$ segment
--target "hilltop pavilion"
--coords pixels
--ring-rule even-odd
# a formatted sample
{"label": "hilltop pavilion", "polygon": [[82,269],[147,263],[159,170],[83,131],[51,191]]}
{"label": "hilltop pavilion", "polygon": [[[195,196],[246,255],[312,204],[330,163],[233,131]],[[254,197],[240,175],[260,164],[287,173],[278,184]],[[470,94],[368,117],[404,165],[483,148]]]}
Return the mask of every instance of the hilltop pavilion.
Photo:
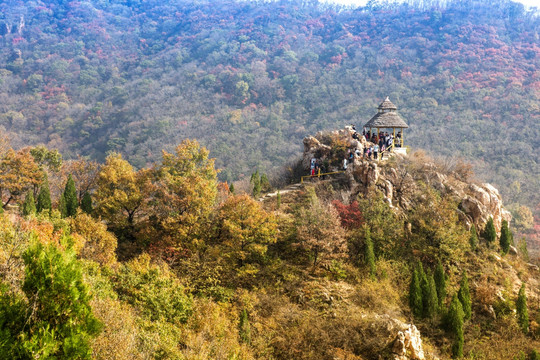
{"label": "hilltop pavilion", "polygon": [[[385,97],[387,98],[378,106],[378,113],[373,116],[364,126],[364,128],[369,128],[371,134],[373,128],[377,128],[377,138],[379,137],[379,133],[380,129],[392,129],[395,140],[396,138],[396,129],[400,129],[398,130],[401,131],[401,141],[400,148],[405,149],[404,148],[404,129],[409,127],[397,112],[397,108],[389,99],[389,97]],[[395,150],[399,149],[399,148],[395,148]]]}

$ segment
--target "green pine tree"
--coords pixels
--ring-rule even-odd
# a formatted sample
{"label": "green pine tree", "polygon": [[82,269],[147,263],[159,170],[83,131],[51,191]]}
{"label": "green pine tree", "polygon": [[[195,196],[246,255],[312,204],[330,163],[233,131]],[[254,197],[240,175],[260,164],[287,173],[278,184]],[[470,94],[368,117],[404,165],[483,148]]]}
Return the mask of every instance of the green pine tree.
{"label": "green pine tree", "polygon": [[64,194],[62,193],[59,200],[58,206],[58,210],[63,218],[67,216],[66,202]]}
{"label": "green pine tree", "polygon": [[89,192],[86,192],[83,197],[81,203],[81,210],[88,214],[92,214],[93,210],[91,194],[90,196]]}
{"label": "green pine tree", "polygon": [[428,282],[428,290],[427,299],[423,300],[425,316],[428,318],[433,318],[437,313],[439,309],[438,304],[439,304],[437,290],[433,275],[431,273],[427,276]]}
{"label": "green pine tree", "polygon": [[535,349],[534,349],[530,352],[529,356],[529,360],[540,360],[540,353]]}
{"label": "green pine tree", "polygon": [[255,198],[257,198],[260,196],[261,192],[261,178],[259,174],[259,173],[258,169],[256,172],[252,174],[250,181],[253,187],[252,193]]}
{"label": "green pine tree", "polygon": [[34,197],[32,191],[28,191],[25,197],[25,199],[22,205],[22,212],[23,216],[35,215],[36,213],[36,207]]}
{"label": "green pine tree", "polygon": [[466,272],[463,272],[459,290],[458,291],[458,297],[462,305],[462,309],[464,313],[464,320],[470,319],[472,314],[472,305],[469,288],[468,279]]}
{"label": "green pine tree", "polygon": [[0,202],[0,214],[3,214],[4,212],[3,204]]}
{"label": "green pine tree", "polygon": [[281,194],[279,190],[278,189],[277,196],[277,209],[280,209],[281,205]]}
{"label": "green pine tree", "polygon": [[251,341],[251,336],[250,325],[248,315],[246,309],[243,309],[240,315],[239,329],[239,333],[240,339],[243,343],[249,344]]}
{"label": "green pine tree", "polygon": [[364,253],[366,265],[369,269],[369,273],[371,278],[375,278],[376,271],[375,258],[373,246],[373,241],[372,243],[370,231],[368,226],[366,226],[365,229],[365,255]]}
{"label": "green pine tree", "polygon": [[261,189],[263,192],[267,192],[271,191],[271,188],[269,180],[266,174],[264,173],[263,172],[260,179]]}
{"label": "green pine tree", "polygon": [[419,276],[417,268],[414,268],[411,279],[409,291],[409,302],[410,308],[415,317],[420,318],[423,312],[422,293]]}
{"label": "green pine tree", "polygon": [[492,217],[490,217],[484,229],[482,237],[488,242],[488,244],[494,243],[497,237],[497,235]]}
{"label": "green pine tree", "polygon": [[230,193],[234,194],[235,190],[234,188],[234,184],[232,183],[231,182],[229,189]]}
{"label": "green pine tree", "polygon": [[441,262],[439,259],[434,275],[434,279],[436,287],[439,309],[442,309],[442,307],[446,298],[446,276]]}
{"label": "green pine tree", "polygon": [[40,189],[37,200],[37,211],[38,213],[45,212],[49,213],[52,209],[52,205],[49,186],[48,180],[46,175],[45,174],[43,182]]}
{"label": "green pine tree", "polygon": [[454,342],[452,346],[452,354],[454,358],[459,358],[463,356],[464,335],[463,328],[464,318],[464,314],[461,303],[458,298],[456,294],[454,294],[448,312],[448,324],[452,333],[454,336]]}
{"label": "green pine tree", "polygon": [[501,235],[499,241],[500,246],[503,253],[503,254],[507,254],[509,250],[510,244],[511,246],[510,240],[511,242],[510,236],[510,232],[508,226],[508,222],[505,220],[502,221],[501,231]]}
{"label": "green pine tree", "polygon": [[470,236],[469,240],[471,248],[474,252],[477,248],[478,244],[478,238],[475,225],[473,224],[471,227],[470,232]]}
{"label": "green pine tree", "polygon": [[418,261],[417,263],[417,267],[419,276],[419,279],[421,279],[426,275],[424,270],[422,262]]}
{"label": "green pine tree", "polygon": [[2,326],[2,341],[0,345],[0,358],[11,359],[92,359],[91,339],[99,333],[100,323],[93,315],[90,305],[91,295],[83,280],[82,271],[73,250],[60,251],[54,244],[46,246],[38,242],[28,248],[23,255],[25,267],[25,277],[22,288],[26,300],[16,293],[0,291],[0,322]]}
{"label": "green pine tree", "polygon": [[65,188],[63,195],[63,204],[62,211],[63,209],[62,216],[65,217],[70,217],[76,215],[77,211],[78,205],[77,193],[74,181],[70,173]]}
{"label": "green pine tree", "polygon": [[518,296],[516,303],[516,308],[518,323],[523,332],[527,334],[529,330],[529,319],[527,303],[526,295],[525,290],[525,284],[522,285],[519,291]]}
{"label": "green pine tree", "polygon": [[438,303],[436,290],[435,283],[431,274],[427,274],[423,272],[420,281],[422,296],[422,314],[424,318],[432,318],[437,311],[437,307]]}

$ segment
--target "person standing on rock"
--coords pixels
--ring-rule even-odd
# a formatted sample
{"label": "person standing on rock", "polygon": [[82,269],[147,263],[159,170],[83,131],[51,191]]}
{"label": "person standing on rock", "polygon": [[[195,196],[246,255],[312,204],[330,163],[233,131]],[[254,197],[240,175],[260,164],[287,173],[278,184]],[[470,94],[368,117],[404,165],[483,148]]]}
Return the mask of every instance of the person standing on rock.
{"label": "person standing on rock", "polygon": [[373,156],[374,160],[378,160],[379,145],[377,143],[375,146],[374,144],[373,151]]}
{"label": "person standing on rock", "polygon": [[385,149],[385,142],[384,137],[380,139],[378,145],[378,149],[381,154],[382,154],[382,153]]}

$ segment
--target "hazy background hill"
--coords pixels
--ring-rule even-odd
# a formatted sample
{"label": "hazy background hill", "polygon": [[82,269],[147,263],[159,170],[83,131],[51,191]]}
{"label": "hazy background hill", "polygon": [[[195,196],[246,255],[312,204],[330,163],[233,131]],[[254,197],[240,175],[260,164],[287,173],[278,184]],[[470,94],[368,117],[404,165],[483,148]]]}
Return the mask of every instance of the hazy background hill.
{"label": "hazy background hill", "polygon": [[410,126],[405,136],[407,144],[443,155],[462,156],[476,164],[478,176],[499,186],[507,203],[525,203],[534,209],[539,203],[540,174],[536,147],[540,146],[539,66],[540,56],[540,18],[520,4],[508,1],[413,2],[419,4],[381,5],[376,0],[361,8],[344,8],[311,1],[183,1],[179,0],[119,1],[3,1],[0,5],[0,126],[12,136],[14,146],[43,143],[73,157],[79,153],[102,161],[108,151],[120,151],[133,163],[141,167],[160,158],[160,148],[171,148],[185,138],[197,138],[213,152],[223,180],[235,180],[258,169],[269,171],[299,153],[303,136],[349,123],[364,124],[374,113],[378,103],[388,94]]}

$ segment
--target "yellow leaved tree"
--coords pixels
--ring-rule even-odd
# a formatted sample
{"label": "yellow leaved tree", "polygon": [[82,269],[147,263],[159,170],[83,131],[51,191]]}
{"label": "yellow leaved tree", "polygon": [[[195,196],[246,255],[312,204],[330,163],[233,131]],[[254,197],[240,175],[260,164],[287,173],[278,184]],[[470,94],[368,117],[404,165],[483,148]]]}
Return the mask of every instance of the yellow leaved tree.
{"label": "yellow leaved tree", "polygon": [[30,152],[29,147],[16,152],[10,148],[0,160],[0,197],[2,201],[1,206],[5,207],[10,203],[17,200],[23,194],[30,190],[36,191],[43,178],[43,174]]}
{"label": "yellow leaved tree", "polygon": [[213,241],[220,250],[219,255],[228,262],[231,268],[235,268],[238,271],[246,271],[257,272],[260,264],[264,262],[266,255],[268,244],[275,242],[277,233],[277,220],[273,214],[266,212],[259,203],[249,196],[245,194],[229,197],[219,208],[215,222],[215,233]]}
{"label": "yellow leaved tree", "polygon": [[114,231],[117,235],[124,240],[135,240],[135,236],[136,226],[143,220],[147,218],[148,212],[148,197],[152,187],[151,181],[152,171],[145,169],[137,171],[125,160],[120,155],[115,153],[108,156],[105,163],[101,168],[97,176],[97,188],[95,193],[96,209],[96,214],[104,219],[108,224],[110,229]]}
{"label": "yellow leaved tree", "polygon": [[176,148],[174,153],[163,152],[163,160],[161,166],[156,169],[154,202],[157,221],[156,225],[163,233],[163,238],[174,248],[196,247],[203,241],[204,231],[208,217],[215,205],[217,196],[217,172],[214,166],[214,159],[209,158],[209,151],[194,140],[185,140]]}

